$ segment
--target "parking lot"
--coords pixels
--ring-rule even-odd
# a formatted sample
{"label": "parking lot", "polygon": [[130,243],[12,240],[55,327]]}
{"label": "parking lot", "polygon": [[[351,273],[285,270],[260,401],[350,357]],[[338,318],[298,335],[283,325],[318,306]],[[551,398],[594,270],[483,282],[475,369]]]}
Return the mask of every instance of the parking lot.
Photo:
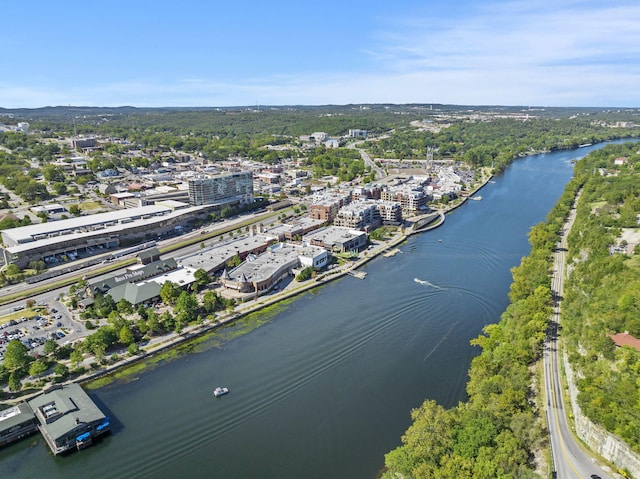
{"label": "parking lot", "polygon": [[38,313],[30,317],[23,316],[19,318],[13,319],[0,325],[0,361],[4,360],[4,357],[8,343],[13,340],[19,340],[24,344],[33,356],[44,355],[43,348],[46,340],[51,339],[59,343],[71,332],[70,321],[59,311],[54,307],[49,308],[49,305],[42,304],[33,309]]}

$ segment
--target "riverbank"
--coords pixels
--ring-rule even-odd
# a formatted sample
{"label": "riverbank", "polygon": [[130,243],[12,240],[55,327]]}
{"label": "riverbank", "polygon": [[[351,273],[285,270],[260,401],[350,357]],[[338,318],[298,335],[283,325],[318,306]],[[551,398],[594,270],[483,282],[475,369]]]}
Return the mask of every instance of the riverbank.
{"label": "riverbank", "polygon": [[[258,312],[330,282],[351,274],[373,259],[381,255],[391,257],[388,253],[397,249],[409,236],[433,230],[443,224],[447,214],[458,208],[487,184],[492,177],[489,175],[468,195],[437,210],[407,219],[404,225],[391,237],[374,245],[360,254],[358,258],[339,267],[318,274],[314,279],[302,282],[292,279],[282,290],[236,305],[234,310],[220,314],[213,320],[206,320],[200,324],[186,327],[181,333],[174,333],[150,339],[135,356],[126,357],[107,365],[91,369],[85,373],[62,382],[59,384],[78,383],[90,386],[91,382],[105,378],[118,372],[125,374],[128,367],[139,371],[137,364],[155,357],[206,334],[233,323],[250,314]],[[6,403],[14,404],[38,395],[43,391],[39,390],[24,394],[18,395],[2,400]],[[85,363],[87,368],[96,362],[86,358]]]}

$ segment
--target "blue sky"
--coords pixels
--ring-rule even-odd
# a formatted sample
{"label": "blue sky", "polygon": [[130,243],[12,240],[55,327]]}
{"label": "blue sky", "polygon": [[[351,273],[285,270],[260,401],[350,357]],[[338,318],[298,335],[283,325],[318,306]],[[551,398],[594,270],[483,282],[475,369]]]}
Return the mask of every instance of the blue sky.
{"label": "blue sky", "polygon": [[110,1],[74,0],[0,0],[0,107],[11,108],[68,105],[97,106],[190,106],[305,105],[363,103],[434,103],[493,105],[640,107],[640,3],[635,0],[594,1],[586,0],[394,0],[300,2],[291,0],[180,0],[114,0]]}

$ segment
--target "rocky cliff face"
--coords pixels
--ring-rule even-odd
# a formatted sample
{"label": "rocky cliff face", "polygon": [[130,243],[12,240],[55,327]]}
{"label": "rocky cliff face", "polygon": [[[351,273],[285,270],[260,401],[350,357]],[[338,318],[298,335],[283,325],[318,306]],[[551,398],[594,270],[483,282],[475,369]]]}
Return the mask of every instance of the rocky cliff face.
{"label": "rocky cliff face", "polygon": [[566,355],[564,355],[564,364],[567,380],[572,412],[577,435],[582,440],[594,451],[620,469],[625,469],[634,477],[640,477],[640,455],[634,452],[621,440],[616,436],[590,421],[582,412],[577,402],[578,390],[575,384],[574,375]]}

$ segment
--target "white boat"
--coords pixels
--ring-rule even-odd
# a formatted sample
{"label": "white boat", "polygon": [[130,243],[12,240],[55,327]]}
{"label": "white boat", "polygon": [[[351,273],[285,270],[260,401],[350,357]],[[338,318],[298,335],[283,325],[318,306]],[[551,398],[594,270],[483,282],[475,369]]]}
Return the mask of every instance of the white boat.
{"label": "white boat", "polygon": [[218,397],[227,394],[229,391],[229,389],[225,387],[216,387],[213,392],[214,397]]}

